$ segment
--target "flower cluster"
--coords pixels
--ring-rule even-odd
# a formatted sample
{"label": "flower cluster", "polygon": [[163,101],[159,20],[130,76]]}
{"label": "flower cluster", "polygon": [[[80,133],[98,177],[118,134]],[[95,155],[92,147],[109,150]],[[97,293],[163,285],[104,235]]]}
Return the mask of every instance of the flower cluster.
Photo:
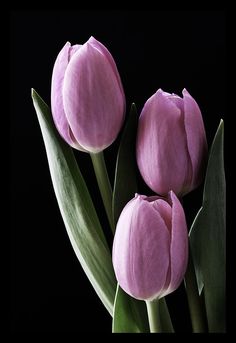
{"label": "flower cluster", "polygon": [[[207,152],[206,136],[200,110],[196,102],[187,91],[183,89],[183,98],[176,95],[167,93],[159,89],[145,104],[140,115],[137,138],[137,162],[140,172],[148,186],[160,196],[148,198],[144,196],[137,196],[126,205],[119,219],[113,245],[113,263],[117,279],[121,287],[130,295],[139,299],[151,299],[164,296],[177,288],[182,280],[186,269],[188,252],[187,231],[184,212],[176,195],[181,196],[189,192],[199,185],[203,178]],[[67,143],[81,151],[96,153],[108,147],[116,138],[123,124],[125,112],[125,97],[119,74],[115,63],[109,51],[99,42],[92,37],[83,45],[76,45],[72,46],[67,42],[58,56],[53,70],[51,99],[53,116],[56,127]]]}
{"label": "flower cluster", "polygon": [[[101,300],[113,318],[113,332],[145,332],[145,314],[149,320],[149,332],[173,332],[173,327],[164,297],[177,289],[184,278],[192,322],[193,332],[224,332],[225,328],[225,216],[225,186],[223,160],[223,122],[219,127],[212,145],[209,158],[206,135],[201,111],[195,100],[185,88],[181,96],[158,89],[145,103],[133,131],[128,131],[131,115],[126,119],[126,101],[123,86],[115,61],[107,48],[92,36],[84,45],[72,45],[67,42],[58,55],[53,68],[51,91],[51,111],[34,90],[32,95],[45,143],[54,189],[71,243],[84,270]],[[107,217],[114,235],[112,255],[87,187],[70,146],[80,151],[90,154]],[[182,203],[182,197],[199,186],[205,180],[202,206],[189,232]],[[121,141],[118,153],[113,193],[102,151],[114,142],[122,130]],[[153,196],[138,194],[138,188],[133,186],[137,168]],[[140,307],[140,300],[146,301],[147,311]],[[204,302],[200,298],[204,293]],[[131,180],[130,185],[125,179]]]}

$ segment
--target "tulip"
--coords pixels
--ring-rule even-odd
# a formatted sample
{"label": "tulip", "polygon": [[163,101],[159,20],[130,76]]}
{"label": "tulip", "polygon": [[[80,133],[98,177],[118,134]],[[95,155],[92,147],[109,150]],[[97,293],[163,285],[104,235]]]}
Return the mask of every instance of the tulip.
{"label": "tulip", "polygon": [[110,145],[116,138],[120,130],[124,120],[125,108],[125,98],[123,88],[117,68],[113,58],[105,46],[92,37],[83,45],[76,45],[72,46],[68,41],[57,57],[54,67],[52,76],[51,99],[52,113],[56,128],[64,140],[73,147],[79,150],[94,153],[100,152]]}
{"label": "tulip", "polygon": [[202,182],[204,175],[207,156],[207,141],[203,122],[201,112],[197,103],[185,89],[183,91],[183,98],[176,95],[167,93],[159,89],[145,104],[140,116],[138,129],[136,154],[138,167],[143,178],[146,183],[152,190],[161,195],[165,195],[172,189],[178,196],[182,196],[196,188]]}
{"label": "tulip", "polygon": [[162,297],[174,291],[180,284],[184,276],[186,269],[188,257],[188,236],[185,215],[181,204],[176,195],[171,191],[166,199],[157,196],[149,197],[141,195],[136,195],[124,208],[118,220],[113,246],[113,264],[117,280],[122,289],[127,293],[133,297],[142,300],[151,301]]}

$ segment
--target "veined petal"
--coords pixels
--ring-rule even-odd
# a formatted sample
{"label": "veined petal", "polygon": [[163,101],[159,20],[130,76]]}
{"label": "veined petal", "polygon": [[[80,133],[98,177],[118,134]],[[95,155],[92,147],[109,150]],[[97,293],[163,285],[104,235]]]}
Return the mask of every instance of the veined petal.
{"label": "veined petal", "polygon": [[[120,90],[123,95],[124,99],[125,99],[125,96],[122,83],[121,80],[116,64],[111,54],[107,48],[100,42],[96,40],[92,35],[88,41],[89,44],[91,45],[103,54],[107,59],[110,64],[117,79],[118,85],[119,83]],[[125,112],[125,106],[124,108],[124,114]],[[125,105],[125,101],[124,100],[124,103]]]}
{"label": "veined petal", "polygon": [[142,176],[149,187],[158,194],[167,194],[172,188],[177,195],[183,192],[183,187],[190,178],[191,168],[187,147],[183,119],[183,115],[181,111],[178,107],[162,90],[158,90],[146,103],[142,111],[139,122],[137,141],[137,162]]}
{"label": "veined petal", "polygon": [[205,130],[201,112],[197,103],[196,102],[187,91],[186,89],[183,90],[184,110],[185,115],[184,118],[185,130],[186,132],[188,149],[191,161],[192,167],[192,174],[191,189],[196,188],[201,182],[203,178],[205,170],[207,155],[207,143]]}
{"label": "veined petal", "polygon": [[58,55],[54,65],[52,77],[51,92],[51,103],[52,113],[55,125],[60,134],[67,143],[73,147],[77,148],[77,143],[71,134],[70,128],[65,114],[63,103],[62,94],[62,90],[65,72],[68,65],[69,59],[69,54],[75,52],[79,47],[73,48],[69,42],[67,42]]}
{"label": "veined petal", "polygon": [[168,289],[163,293],[166,295],[172,292],[178,288],[183,279],[184,275],[186,271],[188,259],[188,234],[186,221],[184,211],[180,202],[172,190],[169,195],[172,206],[172,229],[171,233],[170,254],[170,283]]}
{"label": "veined petal", "polygon": [[[169,266],[169,256],[170,234],[163,220],[157,211],[153,207],[151,203],[141,198],[135,198],[133,207],[129,209],[129,204],[125,208],[121,215],[117,225],[117,230],[115,235],[113,255],[113,262],[116,275],[119,283],[126,292],[137,299],[143,299],[150,300],[158,297],[162,291],[165,284]],[[119,263],[122,259],[123,265]]]}
{"label": "veined petal", "polygon": [[114,141],[121,127],[124,117],[124,99],[119,84],[111,66],[100,52],[88,43],[86,43],[73,55],[66,70],[63,86],[63,103],[67,119],[74,135],[76,139],[82,147],[89,151],[96,152],[103,150]]}

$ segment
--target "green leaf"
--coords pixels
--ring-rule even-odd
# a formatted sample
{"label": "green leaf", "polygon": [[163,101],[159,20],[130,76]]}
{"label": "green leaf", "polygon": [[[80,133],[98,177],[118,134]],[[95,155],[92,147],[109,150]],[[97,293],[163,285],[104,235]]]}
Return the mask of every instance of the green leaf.
{"label": "green leaf", "polygon": [[[115,299],[113,321],[113,333],[141,333],[150,332],[149,327],[146,304],[145,301],[137,300],[131,297],[121,289],[119,285],[117,285],[117,290]],[[174,331],[165,298],[161,298],[159,301],[160,318],[162,330],[163,333],[173,333]]]}
{"label": "green leaf", "polygon": [[113,312],[113,306],[116,288],[116,280],[114,275],[110,252],[89,193],[77,164],[72,150],[60,137],[54,125],[51,113],[49,108],[36,92],[32,89],[32,96],[42,133],[45,145],[53,185],[59,206],[66,228],[69,237],[74,250],[86,274],[98,295],[111,315]]}
{"label": "green leaf", "polygon": [[148,323],[146,306],[145,301],[137,300],[131,297],[121,289],[119,285],[117,285],[117,290],[115,300],[114,309],[113,322],[112,333],[134,333],[149,332],[149,325]]}
{"label": "green leaf", "polygon": [[138,117],[136,108],[135,104],[132,104],[128,120],[122,136],[120,145],[117,157],[116,166],[114,186],[112,206],[113,208],[113,213],[114,223],[116,224],[118,220],[120,214],[127,202],[132,199],[137,191],[136,176],[136,154],[135,150],[136,144],[136,137],[138,121]]}
{"label": "green leaf", "polygon": [[224,141],[224,128],[223,121],[221,120],[211,148],[206,175],[202,207],[197,215],[190,232],[190,241],[198,283],[199,295],[204,285],[204,290],[206,309],[208,322],[209,332],[225,332],[225,284],[226,262],[226,243],[225,239],[226,234],[225,219],[225,185],[223,139]]}
{"label": "green leaf", "polygon": [[162,330],[163,333],[174,333],[174,330],[169,312],[166,302],[165,297],[164,297],[160,299],[159,300],[159,304],[160,318]]}
{"label": "green leaf", "polygon": [[[113,196],[113,211],[114,223],[117,223],[120,214],[127,202],[132,199],[137,191],[136,176],[136,162],[135,155],[136,137],[138,121],[138,117],[135,104],[132,104],[127,123],[123,133],[117,157],[116,166],[114,187]],[[126,293],[117,284],[117,289],[114,308],[113,323],[113,332],[131,333],[140,332],[149,332],[149,329],[145,302],[137,300],[131,297]]]}

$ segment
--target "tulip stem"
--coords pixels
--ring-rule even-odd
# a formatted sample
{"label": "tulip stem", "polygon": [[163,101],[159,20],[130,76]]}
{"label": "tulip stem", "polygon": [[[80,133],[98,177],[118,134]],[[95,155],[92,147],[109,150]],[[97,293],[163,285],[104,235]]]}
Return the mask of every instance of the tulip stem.
{"label": "tulip stem", "polygon": [[112,190],[104,158],[103,152],[100,152],[95,154],[90,154],[94,169],[97,181],[101,195],[106,212],[111,229],[114,234],[114,225],[112,213]]}
{"label": "tulip stem", "polygon": [[195,333],[202,333],[207,332],[207,327],[205,311],[204,309],[202,300],[199,295],[196,277],[195,270],[190,249],[189,250],[189,254],[188,265],[187,270],[185,276],[185,285],[187,296],[193,331]]}
{"label": "tulip stem", "polygon": [[152,301],[146,301],[147,310],[149,322],[150,330],[151,333],[160,333],[162,332],[161,325],[160,315],[159,300],[154,300]]}

